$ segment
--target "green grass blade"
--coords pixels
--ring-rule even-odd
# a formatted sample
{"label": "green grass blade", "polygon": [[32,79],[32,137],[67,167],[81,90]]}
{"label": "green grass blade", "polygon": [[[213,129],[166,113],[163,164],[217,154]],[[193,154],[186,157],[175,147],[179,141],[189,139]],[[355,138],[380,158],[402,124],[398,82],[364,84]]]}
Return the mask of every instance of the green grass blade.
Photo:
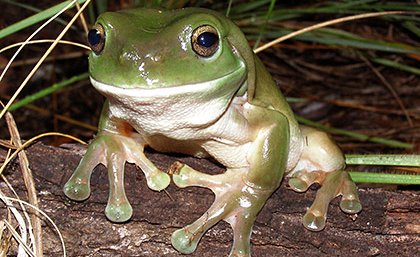
{"label": "green grass blade", "polygon": [[[36,13],[38,13],[42,11],[42,9],[39,9],[28,4],[20,3],[15,1],[9,0],[0,0],[0,2],[3,2],[9,4],[14,5],[18,7],[32,11]],[[56,20],[59,24],[66,25],[66,21],[62,19],[58,18]]]}
{"label": "green grass blade", "polygon": [[420,54],[420,49],[407,45],[400,43],[387,42],[369,39],[358,39],[360,40],[338,38],[328,37],[330,38],[325,37],[315,36],[307,36],[303,35],[302,37],[297,37],[304,41],[308,41],[330,45],[344,46],[370,50],[377,50],[386,52],[401,53],[407,53]]}
{"label": "green grass blade", "polygon": [[420,75],[420,69],[418,68],[402,64],[399,63],[391,60],[380,58],[374,58],[370,60],[372,61],[379,64],[401,70],[405,71],[418,75]]}
{"label": "green grass blade", "polygon": [[[384,11],[399,10],[403,11],[420,12],[420,5],[412,3],[398,3],[390,4],[392,3],[376,4],[377,0],[370,0],[368,1],[350,1],[346,3],[341,2],[328,2],[317,7],[293,8],[279,8],[273,11],[273,15],[270,21],[276,20],[286,15],[295,14],[299,15],[308,14],[308,15],[315,14],[330,14],[334,15],[339,14],[359,14],[367,12]],[[247,8],[240,9],[231,16],[235,18],[240,19],[251,17],[253,18],[248,21],[257,20],[263,20],[265,16],[265,12],[260,7],[269,2],[262,3],[259,1],[253,1],[251,6],[252,10],[248,11]],[[397,20],[401,21],[406,20],[418,20],[417,16],[401,15],[393,15],[389,16],[385,16],[377,19],[393,20]],[[247,7],[248,3],[244,5]]]}
{"label": "green grass blade", "polygon": [[408,155],[386,154],[370,154],[366,155],[350,154],[345,155],[346,160],[346,164],[351,165],[372,165],[395,166],[401,166],[416,167],[420,167],[420,155]]}
{"label": "green grass blade", "polygon": [[253,10],[255,10],[271,2],[271,0],[260,0],[256,1],[252,1],[248,3],[239,4],[234,7],[231,8],[231,13],[243,13],[248,12],[251,14]]}
{"label": "green grass blade", "polygon": [[353,41],[358,42],[358,41],[364,44],[375,45],[372,49],[376,50],[387,51],[392,51],[396,52],[403,51],[411,52],[419,54],[420,52],[420,48],[405,44],[400,43],[390,42],[379,40],[375,40],[362,37],[349,32],[344,31],[339,29],[327,28],[323,28],[316,31],[315,33],[322,33],[323,37],[329,36],[336,37],[334,38],[349,40]]}
{"label": "green grass blade", "polygon": [[95,3],[97,11],[97,14],[100,15],[102,13],[107,11],[108,7],[108,0],[96,0]]}
{"label": "green grass blade", "polygon": [[368,183],[385,184],[408,185],[420,185],[420,175],[397,174],[383,173],[358,172],[350,171],[349,173],[352,179],[356,183]]}
{"label": "green grass blade", "polygon": [[226,12],[225,16],[228,17],[229,17],[231,11],[233,0],[229,0],[228,6]]}
{"label": "green grass blade", "polygon": [[309,100],[304,98],[290,97],[286,97],[286,101],[289,103],[303,103],[310,102]]}
{"label": "green grass blade", "polygon": [[267,12],[266,16],[265,21],[262,26],[261,26],[259,35],[253,47],[253,50],[257,49],[260,42],[263,37],[269,20],[272,14],[273,10],[275,6],[276,0],[271,0],[270,5]]}
{"label": "green grass blade", "polygon": [[[66,1],[61,3],[29,17],[13,24],[5,28],[0,30],[0,39],[5,37],[16,32],[31,26],[37,23],[47,19],[53,16],[54,15],[70,3],[72,1]],[[83,3],[87,0],[78,0],[79,3]]]}
{"label": "green grass blade", "polygon": [[67,80],[54,84],[51,86],[42,90],[41,90],[34,94],[26,97],[23,99],[11,105],[9,109],[7,110],[11,111],[15,110],[32,102],[50,94],[58,90],[74,83],[88,78],[89,77],[88,73],[82,73],[84,74],[77,75]]}
{"label": "green grass blade", "polygon": [[[352,47],[361,49],[376,50],[387,52],[415,54],[420,54],[420,48],[401,43],[389,42],[364,38],[353,34],[335,29],[323,29],[313,32],[309,32],[295,37],[296,40],[306,41],[329,45]],[[269,38],[277,38],[292,32],[292,30],[280,28],[270,27],[265,34]],[[244,31],[248,34],[249,38],[255,38],[258,32],[258,28],[245,28]]]}
{"label": "green grass blade", "polygon": [[406,21],[402,23],[403,26],[414,34],[418,37],[420,37],[420,29],[417,27],[415,22],[411,21]]}
{"label": "green grass blade", "polygon": [[344,2],[333,2],[329,4],[333,7],[344,9],[351,9],[352,7],[369,4],[370,3],[377,2],[377,0],[360,0],[356,1],[354,0],[350,0],[352,1],[347,1],[343,3]]}
{"label": "green grass blade", "polygon": [[95,22],[97,17],[95,11],[94,6],[91,4],[90,4],[87,9],[88,9],[88,12],[89,24],[94,24]]}
{"label": "green grass blade", "polygon": [[37,13],[42,11],[41,10],[41,9],[31,6],[31,5],[18,2],[10,0],[0,0],[0,2],[3,2],[7,4],[14,5],[18,7],[32,11]]}
{"label": "green grass blade", "polygon": [[418,4],[414,3],[408,3],[386,2],[382,3],[368,4],[357,6],[356,5],[354,9],[365,11],[385,11],[396,10],[407,11],[416,12],[420,11],[420,7]]}
{"label": "green grass blade", "polygon": [[366,141],[380,144],[392,147],[409,149],[413,148],[413,145],[408,143],[402,142],[396,140],[392,140],[378,137],[372,137],[362,134],[341,129],[329,127],[313,121],[304,118],[296,115],[296,119],[301,123],[309,126],[317,128],[332,134],[342,135],[359,140],[360,141]]}

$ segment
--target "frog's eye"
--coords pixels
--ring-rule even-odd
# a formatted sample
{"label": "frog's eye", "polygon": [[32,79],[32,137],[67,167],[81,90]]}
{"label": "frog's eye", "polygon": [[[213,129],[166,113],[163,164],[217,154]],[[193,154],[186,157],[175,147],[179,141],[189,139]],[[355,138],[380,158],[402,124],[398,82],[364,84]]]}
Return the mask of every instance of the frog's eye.
{"label": "frog's eye", "polygon": [[195,29],[193,32],[191,40],[193,50],[199,55],[203,57],[209,57],[213,55],[217,50],[219,45],[219,37],[217,32],[216,29],[209,25],[204,25]]}
{"label": "frog's eye", "polygon": [[99,24],[96,24],[88,33],[87,39],[90,47],[95,54],[100,54],[104,47],[105,43],[105,34],[103,26]]}

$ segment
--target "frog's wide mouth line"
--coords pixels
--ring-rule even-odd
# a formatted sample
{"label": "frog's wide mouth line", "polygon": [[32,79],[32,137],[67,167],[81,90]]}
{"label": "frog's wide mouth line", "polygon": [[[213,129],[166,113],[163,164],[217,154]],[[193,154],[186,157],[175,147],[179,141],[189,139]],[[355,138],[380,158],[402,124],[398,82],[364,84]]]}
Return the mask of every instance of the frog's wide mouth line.
{"label": "frog's wide mouth line", "polygon": [[189,84],[185,84],[167,87],[155,88],[148,88],[139,86],[135,87],[130,86],[130,87],[122,85],[123,86],[114,86],[114,85],[101,82],[90,76],[91,83],[97,90],[107,95],[114,95],[132,97],[136,96],[143,97],[168,97],[172,95],[189,94],[204,92],[211,92],[221,84],[225,80],[232,78],[237,83],[225,83],[228,84],[232,84],[231,87],[235,87],[239,88],[242,84],[246,74],[246,69],[244,63],[240,67],[227,74],[215,79],[207,81]]}

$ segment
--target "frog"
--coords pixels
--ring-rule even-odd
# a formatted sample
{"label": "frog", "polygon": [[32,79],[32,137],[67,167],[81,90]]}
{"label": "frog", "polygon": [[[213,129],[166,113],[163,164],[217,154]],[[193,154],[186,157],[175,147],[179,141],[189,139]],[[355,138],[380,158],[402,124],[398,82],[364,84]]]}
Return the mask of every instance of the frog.
{"label": "frog", "polygon": [[[170,10],[136,8],[101,14],[88,34],[88,43],[92,50],[89,56],[90,80],[94,88],[106,97],[99,123],[97,136],[90,143],[84,156],[64,187],[65,196],[77,201],[86,200],[90,195],[90,180],[93,169],[100,164],[107,166],[109,182],[109,196],[105,211],[106,218],[114,222],[126,222],[132,216],[133,210],[127,198],[124,187],[124,163],[133,163],[141,169],[151,190],[162,191],[172,182],[180,188],[196,186],[210,189],[215,195],[214,202],[204,214],[194,222],[174,231],[171,237],[171,243],[176,250],[184,254],[189,254],[195,251],[201,238],[211,227],[222,221],[229,223],[233,231],[233,241],[229,256],[251,256],[250,240],[253,224],[267,200],[279,187],[283,180],[287,180],[290,188],[298,192],[305,192],[313,184],[320,185],[313,203],[301,220],[308,230],[319,231],[325,227],[328,207],[333,198],[341,196],[340,207],[345,213],[354,214],[362,211],[357,188],[345,168],[343,153],[330,136],[324,132],[298,124],[292,109],[257,55],[253,52],[240,28],[224,15],[212,10],[197,8]],[[188,165],[177,161],[165,171],[159,169],[144,155],[146,146],[163,153],[179,153],[201,158],[210,158],[224,167],[224,173],[212,174],[196,170]]]}

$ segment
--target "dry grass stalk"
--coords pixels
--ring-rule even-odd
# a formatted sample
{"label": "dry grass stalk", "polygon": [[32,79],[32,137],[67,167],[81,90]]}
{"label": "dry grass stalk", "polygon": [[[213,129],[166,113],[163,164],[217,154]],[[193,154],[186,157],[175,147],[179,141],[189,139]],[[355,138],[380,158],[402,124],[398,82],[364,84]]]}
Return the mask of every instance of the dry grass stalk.
{"label": "dry grass stalk", "polygon": [[[37,207],[39,206],[38,203],[37,194],[33,177],[31,169],[29,167],[29,162],[27,157],[24,151],[20,151],[18,154],[19,160],[19,164],[21,168],[23,178],[28,195],[28,199],[29,203]],[[41,221],[38,214],[35,210],[31,215],[31,217],[35,239],[35,245],[34,245],[36,256],[41,257],[43,256],[42,237],[42,232]],[[6,113],[6,120],[13,143],[17,147],[21,147],[22,145],[19,132],[17,128],[16,124],[11,113]]]}

